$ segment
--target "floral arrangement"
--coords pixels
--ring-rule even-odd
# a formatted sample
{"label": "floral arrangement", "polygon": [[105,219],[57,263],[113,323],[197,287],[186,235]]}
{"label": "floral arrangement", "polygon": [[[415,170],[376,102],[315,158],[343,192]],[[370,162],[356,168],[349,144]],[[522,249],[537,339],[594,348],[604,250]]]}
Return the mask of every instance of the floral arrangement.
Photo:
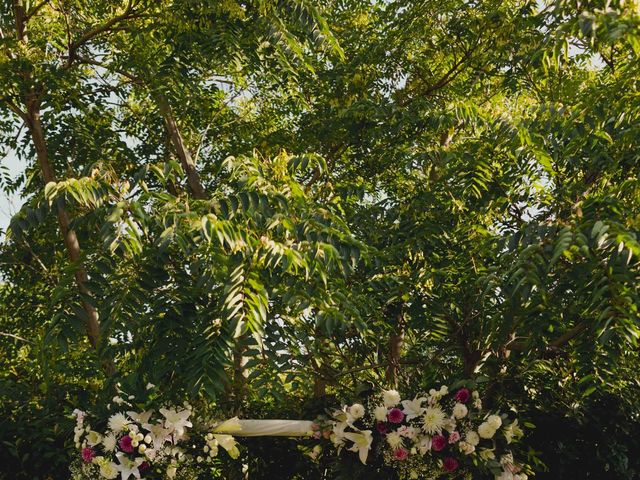
{"label": "floral arrangement", "polygon": [[[439,390],[431,389],[428,395],[402,400],[399,393],[394,390],[383,391],[380,400],[369,402],[369,408],[357,403],[332,412],[328,416],[320,417],[314,424],[315,438],[329,440],[338,451],[347,450],[358,454],[360,461],[365,465],[373,454],[378,461],[398,472],[399,479],[465,479],[478,478],[477,474],[492,475],[498,480],[526,480],[531,472],[529,467],[515,460],[511,448],[524,434],[517,419],[511,419],[505,414],[484,411],[478,392],[463,388],[452,392],[444,385]],[[317,457],[320,452],[316,447],[312,454]]]}
{"label": "floral arrangement", "polygon": [[104,432],[95,430],[90,426],[87,413],[76,409],[74,413],[76,424],[74,431],[75,458],[70,467],[72,480],[115,479],[128,480],[132,478],[143,480],[206,478],[221,447],[234,459],[240,454],[233,435],[215,433],[215,428],[206,429],[198,428],[199,434],[194,435],[190,430],[193,426],[193,408],[186,402],[181,406],[167,405],[157,411],[149,410],[138,412],[125,408],[132,405],[118,395],[113,401],[123,409],[109,416]]}

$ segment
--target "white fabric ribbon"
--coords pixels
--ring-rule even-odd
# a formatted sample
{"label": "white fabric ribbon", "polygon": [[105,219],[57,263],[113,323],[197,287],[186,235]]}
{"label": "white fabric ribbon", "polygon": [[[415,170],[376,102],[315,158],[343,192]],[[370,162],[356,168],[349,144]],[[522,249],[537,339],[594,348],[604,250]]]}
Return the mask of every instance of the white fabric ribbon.
{"label": "white fabric ribbon", "polygon": [[214,426],[212,433],[224,433],[236,436],[250,437],[253,436],[274,436],[297,437],[309,437],[313,435],[312,425],[313,421],[297,420],[241,420],[236,417]]}

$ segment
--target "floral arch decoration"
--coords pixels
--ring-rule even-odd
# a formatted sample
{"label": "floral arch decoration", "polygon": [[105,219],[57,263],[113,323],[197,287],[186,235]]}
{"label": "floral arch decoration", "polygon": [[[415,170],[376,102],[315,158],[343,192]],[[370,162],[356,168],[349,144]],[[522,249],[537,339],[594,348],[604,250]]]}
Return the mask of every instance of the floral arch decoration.
{"label": "floral arch decoration", "polygon": [[156,480],[188,478],[206,478],[216,457],[227,454],[232,460],[241,457],[237,437],[262,436],[280,436],[304,438],[310,444],[307,453],[314,459],[331,454],[336,462],[355,454],[362,464],[378,463],[394,470],[400,479],[460,479],[493,478],[497,480],[527,480],[532,474],[531,467],[520,460],[518,447],[524,433],[519,421],[510,413],[485,410],[478,392],[463,387],[455,390],[443,386],[411,399],[403,399],[396,390],[386,390],[362,403],[355,403],[331,410],[313,420],[242,420],[237,417],[220,422],[201,420],[187,402],[180,406],[166,405],[156,410],[135,411],[121,396],[116,397],[116,410],[101,422],[105,427],[99,431],[92,427],[93,416],[75,409],[74,454],[70,467],[73,480],[121,479]]}

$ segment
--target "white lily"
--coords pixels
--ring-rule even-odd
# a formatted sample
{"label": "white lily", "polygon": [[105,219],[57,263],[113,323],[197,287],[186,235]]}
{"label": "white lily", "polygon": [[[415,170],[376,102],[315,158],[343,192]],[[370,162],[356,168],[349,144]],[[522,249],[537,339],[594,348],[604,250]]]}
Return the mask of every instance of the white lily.
{"label": "white lily", "polygon": [[235,439],[232,435],[222,434],[214,434],[214,437],[217,441],[219,445],[227,451],[230,456],[234,459],[238,458],[240,454],[239,450],[237,447],[237,443]]}
{"label": "white lily", "polygon": [[167,409],[161,408],[160,412],[165,418],[165,427],[174,431],[177,437],[181,437],[185,434],[186,427],[192,427],[193,425],[188,419],[192,412],[188,409],[182,410]]}
{"label": "white lily", "polygon": [[330,438],[335,447],[337,447],[339,451],[344,444],[345,434],[345,430],[348,426],[346,422],[334,422],[333,424],[332,433]]}
{"label": "white lily", "polygon": [[359,433],[349,432],[344,434],[344,437],[354,443],[349,449],[349,450],[354,452],[358,452],[359,456],[361,462],[366,465],[366,463],[369,451],[371,449],[372,439],[372,433],[369,429],[365,431],[360,431]]}
{"label": "white lily", "polygon": [[133,461],[128,458],[125,453],[119,452],[116,454],[119,464],[116,468],[120,472],[121,480],[128,480],[132,474],[136,479],[140,479],[141,475],[139,470],[139,466],[144,462],[144,458],[142,457],[135,458]]}
{"label": "white lily", "polygon": [[426,397],[420,397],[418,398],[414,398],[414,400],[404,400],[401,402],[403,406],[403,411],[406,416],[406,420],[409,421],[420,416],[424,413],[425,409],[421,404],[426,401]]}
{"label": "white lily", "polygon": [[126,412],[133,421],[138,422],[141,426],[147,430],[150,430],[151,425],[150,425],[149,421],[152,415],[153,415],[153,411],[146,411],[139,413],[132,411]]}

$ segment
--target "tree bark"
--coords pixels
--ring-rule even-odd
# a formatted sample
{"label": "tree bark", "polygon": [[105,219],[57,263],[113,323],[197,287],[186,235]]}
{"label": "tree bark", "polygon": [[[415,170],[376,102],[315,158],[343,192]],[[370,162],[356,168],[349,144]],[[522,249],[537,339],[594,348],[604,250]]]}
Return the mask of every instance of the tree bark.
{"label": "tree bark", "polygon": [[[26,120],[33,144],[35,148],[38,161],[44,180],[45,184],[57,181],[49,159],[45,136],[43,131],[37,99],[31,94],[26,103],[27,110],[26,115]],[[59,226],[70,261],[77,265],[74,275],[78,290],[83,297],[92,296],[86,285],[88,279],[87,272],[80,262],[81,256],[80,246],[76,233],[70,226],[70,219],[64,204],[60,203],[57,206],[57,217]],[[97,349],[100,341],[100,325],[97,310],[83,298],[82,305],[87,316],[86,323],[87,336],[91,345]]]}
{"label": "tree bark", "polygon": [[207,199],[205,191],[190,152],[185,144],[173,114],[172,109],[166,97],[160,93],[155,93],[155,98],[164,121],[170,139],[187,177],[187,182],[193,194],[196,199]]}

